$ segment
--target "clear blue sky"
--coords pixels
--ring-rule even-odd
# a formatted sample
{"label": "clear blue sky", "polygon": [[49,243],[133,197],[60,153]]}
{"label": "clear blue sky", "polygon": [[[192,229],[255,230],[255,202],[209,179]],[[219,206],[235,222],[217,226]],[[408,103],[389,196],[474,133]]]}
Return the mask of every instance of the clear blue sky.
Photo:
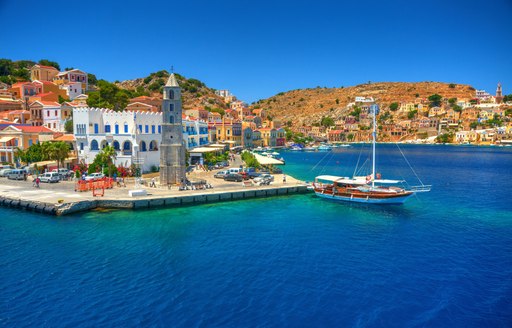
{"label": "clear blue sky", "polygon": [[0,0],[0,58],[39,60],[45,58],[59,62],[62,67],[77,67],[110,81],[137,78],[174,65],[175,71],[187,77],[194,77],[217,89],[229,89],[241,99],[250,102],[292,89],[322,86],[349,86],[371,81],[435,81],[465,83],[494,94],[497,82],[501,80],[505,94],[512,94],[512,0],[506,0],[352,1],[319,0],[311,1],[248,0],[142,1],[34,1]]}

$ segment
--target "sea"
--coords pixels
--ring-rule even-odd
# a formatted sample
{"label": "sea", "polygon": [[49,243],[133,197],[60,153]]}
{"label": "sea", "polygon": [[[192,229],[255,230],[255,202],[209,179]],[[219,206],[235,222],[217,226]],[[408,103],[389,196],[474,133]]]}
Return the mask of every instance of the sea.
{"label": "sea", "polygon": [[[365,205],[333,202],[308,194],[138,211],[95,211],[63,217],[55,217],[0,207],[0,327],[415,327],[512,327],[512,147],[481,147],[437,145],[378,145],[377,170],[385,178],[406,179],[410,185],[432,184],[432,192],[419,194],[402,205]],[[294,177],[310,181],[320,174],[352,176],[356,163],[363,167],[368,164],[367,145],[354,145],[327,152],[280,152],[286,161],[283,171]]]}

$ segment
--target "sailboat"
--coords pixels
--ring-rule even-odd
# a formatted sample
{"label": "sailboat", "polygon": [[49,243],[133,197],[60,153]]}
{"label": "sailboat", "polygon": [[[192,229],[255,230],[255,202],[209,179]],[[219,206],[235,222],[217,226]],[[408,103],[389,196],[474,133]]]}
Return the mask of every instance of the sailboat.
{"label": "sailboat", "polygon": [[397,186],[405,181],[401,180],[383,179],[379,173],[376,173],[376,139],[377,135],[376,124],[376,116],[379,110],[378,105],[372,105],[370,111],[373,117],[372,150],[372,170],[371,174],[364,176],[343,177],[328,175],[321,175],[316,177],[313,185],[313,189],[316,195],[320,197],[338,201],[356,202],[360,203],[379,204],[402,204],[408,199],[417,193],[424,192],[428,192],[432,189],[430,185],[424,185],[407,188]]}

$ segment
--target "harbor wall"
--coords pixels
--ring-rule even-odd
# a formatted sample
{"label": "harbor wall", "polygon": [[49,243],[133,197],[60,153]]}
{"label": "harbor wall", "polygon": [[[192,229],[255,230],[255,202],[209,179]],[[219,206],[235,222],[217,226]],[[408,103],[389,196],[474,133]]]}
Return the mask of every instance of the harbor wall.
{"label": "harbor wall", "polygon": [[223,191],[214,191],[182,195],[164,196],[148,196],[130,199],[104,199],[100,198],[92,200],[83,200],[58,204],[37,201],[0,195],[0,206],[16,208],[32,211],[49,215],[61,216],[90,210],[98,208],[105,209],[144,209],[160,207],[171,207],[187,205],[198,205],[208,203],[229,201],[265,197],[271,197],[285,195],[299,194],[308,192],[306,185],[296,185],[294,186],[288,186],[272,188]]}

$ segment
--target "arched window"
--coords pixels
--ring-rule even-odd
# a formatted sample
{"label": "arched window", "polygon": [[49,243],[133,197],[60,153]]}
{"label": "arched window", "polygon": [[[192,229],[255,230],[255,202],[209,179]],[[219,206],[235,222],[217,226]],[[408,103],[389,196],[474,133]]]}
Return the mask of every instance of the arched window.
{"label": "arched window", "polygon": [[108,145],[107,141],[103,140],[101,143],[101,149],[103,149]]}
{"label": "arched window", "polygon": [[158,149],[157,144],[158,143],[154,140],[150,142],[149,149],[151,151],[157,151]]}
{"label": "arched window", "polygon": [[169,123],[173,124],[174,122],[174,116],[171,115],[169,118]]}
{"label": "arched window", "polygon": [[174,111],[174,104],[169,104],[169,111],[172,112]]}
{"label": "arched window", "polygon": [[98,142],[96,140],[92,140],[91,143],[90,149],[93,150],[99,150]]}
{"label": "arched window", "polygon": [[115,127],[115,134],[119,134],[119,126],[116,122]]}
{"label": "arched window", "polygon": [[128,133],[128,124],[126,123],[124,123],[124,132],[125,134]]}
{"label": "arched window", "polygon": [[131,142],[129,141],[125,141],[123,144],[123,153],[126,155],[131,155],[132,149]]}
{"label": "arched window", "polygon": [[120,145],[118,141],[114,141],[113,144],[114,149],[117,151],[121,150],[120,149]]}
{"label": "arched window", "polygon": [[140,144],[140,151],[142,152],[146,152],[147,150],[146,143],[145,141],[141,141]]}
{"label": "arched window", "polygon": [[174,99],[174,91],[173,90],[169,90],[169,99]]}

